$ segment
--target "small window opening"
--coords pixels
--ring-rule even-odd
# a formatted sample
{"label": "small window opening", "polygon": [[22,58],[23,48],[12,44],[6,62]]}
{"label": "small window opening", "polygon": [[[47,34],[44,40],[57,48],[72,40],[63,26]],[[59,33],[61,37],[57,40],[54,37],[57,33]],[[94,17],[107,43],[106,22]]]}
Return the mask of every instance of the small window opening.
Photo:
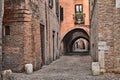
{"label": "small window opening", "polygon": [[5,26],[5,35],[10,35],[10,26]]}

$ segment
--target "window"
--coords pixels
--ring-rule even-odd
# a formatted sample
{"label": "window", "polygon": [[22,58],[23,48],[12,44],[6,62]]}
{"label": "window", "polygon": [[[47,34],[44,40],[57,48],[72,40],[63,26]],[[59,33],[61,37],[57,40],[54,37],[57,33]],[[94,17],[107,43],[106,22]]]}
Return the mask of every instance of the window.
{"label": "window", "polygon": [[10,35],[10,26],[5,26],[5,35]]}
{"label": "window", "polygon": [[49,0],[49,7],[52,8],[53,8],[53,0]]}
{"label": "window", "polygon": [[78,13],[83,12],[83,8],[82,4],[76,4],[75,7],[75,13]]}
{"label": "window", "polygon": [[84,18],[83,9],[83,5],[81,4],[76,4],[75,7],[75,14],[74,18],[75,20],[75,24],[84,24]]}

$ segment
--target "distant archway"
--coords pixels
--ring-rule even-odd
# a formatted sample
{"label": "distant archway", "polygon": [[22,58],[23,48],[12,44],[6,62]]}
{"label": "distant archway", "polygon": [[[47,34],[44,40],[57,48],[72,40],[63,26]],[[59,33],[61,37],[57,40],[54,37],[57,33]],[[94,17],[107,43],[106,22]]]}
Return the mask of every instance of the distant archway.
{"label": "distant archway", "polygon": [[88,48],[89,44],[89,43],[86,39],[80,38],[78,39],[72,43],[71,42],[72,45],[71,46],[72,52],[88,52],[89,46]]}

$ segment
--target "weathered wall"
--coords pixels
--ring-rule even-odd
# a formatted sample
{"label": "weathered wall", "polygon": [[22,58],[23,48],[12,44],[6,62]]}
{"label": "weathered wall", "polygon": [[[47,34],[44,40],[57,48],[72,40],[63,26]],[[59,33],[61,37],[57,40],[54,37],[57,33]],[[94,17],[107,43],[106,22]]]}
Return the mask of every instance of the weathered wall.
{"label": "weathered wall", "polygon": [[[24,65],[27,63],[32,63],[34,67],[34,70],[36,70],[40,69],[42,65],[47,64],[58,58],[59,54],[59,32],[59,16],[57,19],[55,6],[51,9],[49,7],[48,0],[23,0],[11,1],[7,0],[9,1],[5,1],[5,11],[3,25],[3,69],[11,69],[14,71],[19,72],[24,70]],[[5,26],[10,26],[10,35],[6,35],[5,32]],[[53,31],[55,32],[54,45],[53,44]],[[53,58],[53,45],[55,49],[54,50],[54,59]],[[44,31],[40,30],[43,29]],[[55,5],[55,1],[54,4]],[[9,6],[8,4],[9,2]],[[56,47],[57,45],[58,47]]]}
{"label": "weathered wall", "polygon": [[[18,64],[19,65],[20,65],[22,64],[18,61],[23,60],[23,56],[20,54],[24,51],[21,49],[23,49],[22,45],[23,43],[23,39],[21,35],[23,35],[23,25],[22,27],[23,23],[19,23],[19,26],[17,25],[17,23],[11,23],[9,22],[13,20],[13,22],[16,21],[16,18],[14,17],[18,16],[17,12],[20,11],[21,13],[21,10],[16,9],[15,11],[15,7],[13,7],[18,5],[18,3],[14,4],[14,5],[15,6],[10,6],[13,4],[8,1],[5,1],[4,17],[2,18],[4,18],[3,23],[3,56],[2,54],[3,58],[3,69],[7,69],[9,67],[11,68],[16,67],[15,69],[18,67],[19,70]],[[6,25],[11,27],[10,28],[11,31],[14,30],[13,32],[10,32],[10,35],[5,36],[5,27]],[[23,14],[21,17],[17,17],[19,21],[20,20],[22,21],[23,19]],[[17,34],[20,34],[20,36],[17,36]],[[5,5],[7,4],[9,3],[9,5]],[[20,57],[20,59],[17,58]],[[14,1],[12,2],[14,3]],[[15,27],[17,26],[19,27]],[[13,13],[15,14],[12,14]],[[18,31],[20,32],[17,32]]]}
{"label": "weathered wall", "polygon": [[[90,51],[92,58],[93,61],[98,61],[98,50],[97,52],[98,48],[97,46],[98,46],[97,42],[98,38],[98,26],[97,28],[98,24],[97,20],[98,22],[97,11],[98,11],[97,8],[97,3],[94,3],[94,0],[91,0],[90,3],[91,7],[90,5],[90,9],[91,11],[90,12],[91,16],[90,14],[91,19],[90,17],[91,21],[90,30],[90,42],[91,46],[90,47]],[[93,5],[92,6],[92,4],[93,4]]]}
{"label": "weathered wall", "polygon": [[[1,74],[2,68],[2,20],[3,14],[4,10],[3,12],[4,3],[3,5],[4,1],[2,0],[0,2],[0,74]],[[1,77],[0,75],[0,80],[1,78]]]}
{"label": "weathered wall", "polygon": [[[119,55],[120,57],[119,46],[120,48],[119,41],[120,37],[119,32],[120,28],[119,27],[120,25],[119,20],[120,22],[119,16],[120,18],[120,9],[118,8],[116,8],[116,4],[115,0],[97,0],[96,5],[95,3],[94,9],[95,9],[93,13],[94,15],[92,17],[91,27],[91,31],[97,31],[97,29],[98,29],[97,36],[96,34],[95,36],[96,32],[91,32],[94,33],[90,35],[93,36],[91,37],[92,40],[90,41],[95,42],[93,43],[99,46],[95,46],[99,48],[97,49],[91,48],[93,52],[93,53],[98,54],[98,57],[101,69],[105,69],[108,72],[120,72],[120,59]],[[96,39],[94,41],[92,38]],[[96,20],[97,17],[97,22]],[[96,27],[98,28],[94,28],[95,27]],[[94,53],[97,52],[99,53]],[[96,37],[98,38],[95,38]],[[92,44],[91,45],[92,47]]]}
{"label": "weathered wall", "polygon": [[[115,24],[115,27],[114,27],[114,33],[113,33],[114,34],[114,54],[115,54],[115,65],[114,65],[115,72],[119,72],[120,73],[120,34],[119,33],[120,32],[120,7],[116,9],[116,11],[115,14],[116,14],[115,19],[117,20],[115,21],[114,25]],[[120,3],[120,2],[119,2]],[[119,6],[120,6],[120,5]]]}
{"label": "weathered wall", "polygon": [[[13,70],[14,71],[22,71],[24,66],[24,64],[28,63],[32,63],[34,65],[34,69],[38,69],[38,67],[41,67],[42,60],[41,59],[40,50],[41,52],[40,45],[40,39],[38,35],[40,35],[40,26],[38,18],[40,18],[41,17],[36,18],[37,15],[40,15],[38,14],[33,13],[38,11],[39,10],[35,8],[35,4],[34,2],[24,1],[5,1],[5,9],[3,25],[3,69],[9,69],[9,68]],[[10,26],[10,35],[6,35],[5,32],[5,28],[6,26]],[[32,26],[36,24],[38,26]],[[34,31],[36,32],[34,35]],[[9,4],[9,5],[6,4],[10,3]],[[35,63],[39,62],[38,63],[38,64]]]}
{"label": "weathered wall", "polygon": [[[50,41],[49,43],[50,45],[50,53],[49,51],[50,55],[50,61],[56,60],[59,56],[59,49],[60,45],[59,47],[60,37],[60,26],[59,28],[60,25],[59,20],[60,22],[59,17],[61,16],[57,16],[56,13],[56,9],[55,0],[53,0],[53,4],[54,3],[52,10],[50,7],[48,11],[49,15],[48,14],[49,18],[49,20],[48,18],[49,22],[48,20],[50,29],[49,35],[50,33],[50,39],[49,37]],[[53,37],[54,35],[54,39]],[[59,1],[58,0],[58,2],[59,2]],[[59,5],[59,4],[58,3],[58,5]],[[59,14],[58,13],[58,15],[59,15]]]}
{"label": "weathered wall", "polygon": [[[98,44],[101,44],[103,43],[102,48],[103,46],[103,50],[100,45],[98,45],[99,50],[100,50],[104,51],[105,55],[105,62],[106,70],[111,71],[113,71],[115,62],[113,61],[115,61],[114,58],[115,57],[114,50],[114,36],[113,31],[114,33],[113,27],[115,27],[113,20],[114,20],[114,12],[113,12],[115,8],[115,5],[114,0],[107,1],[103,0],[104,1],[98,1],[98,8],[99,6],[98,11],[98,18],[99,16],[98,23],[98,34],[99,32],[98,37]],[[105,8],[100,8],[103,7]]]}

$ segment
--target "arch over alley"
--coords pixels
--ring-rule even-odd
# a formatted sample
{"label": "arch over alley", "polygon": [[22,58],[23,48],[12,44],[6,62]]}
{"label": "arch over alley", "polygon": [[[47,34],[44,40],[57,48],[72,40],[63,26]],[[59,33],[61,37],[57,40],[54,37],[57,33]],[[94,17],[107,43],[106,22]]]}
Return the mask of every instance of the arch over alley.
{"label": "arch over alley", "polygon": [[[82,39],[84,39],[87,43],[88,41],[88,43],[84,45],[87,46],[88,49],[85,51],[89,51],[89,43],[90,43],[89,36],[88,32],[81,28],[75,28],[71,30],[66,33],[63,37],[61,41],[61,50],[62,52],[67,54],[73,52],[74,52],[73,47],[73,46],[76,46],[74,44],[77,40]],[[80,50],[79,52],[81,52]],[[75,48],[76,47],[74,47],[74,48]]]}

